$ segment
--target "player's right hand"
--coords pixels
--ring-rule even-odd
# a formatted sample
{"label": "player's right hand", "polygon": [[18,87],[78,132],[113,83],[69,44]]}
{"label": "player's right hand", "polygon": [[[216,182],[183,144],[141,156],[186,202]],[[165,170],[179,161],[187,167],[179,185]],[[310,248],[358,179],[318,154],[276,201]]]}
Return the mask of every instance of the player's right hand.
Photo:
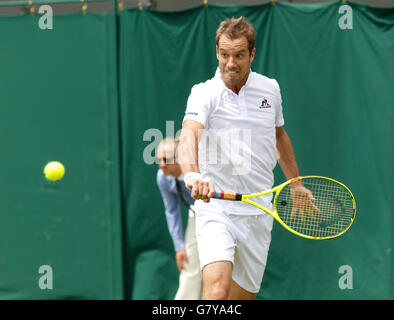
{"label": "player's right hand", "polygon": [[210,202],[210,197],[211,199],[214,195],[215,189],[213,183],[208,181],[197,179],[190,181],[187,187],[192,190],[191,193],[193,199],[198,200],[202,200],[207,203]]}

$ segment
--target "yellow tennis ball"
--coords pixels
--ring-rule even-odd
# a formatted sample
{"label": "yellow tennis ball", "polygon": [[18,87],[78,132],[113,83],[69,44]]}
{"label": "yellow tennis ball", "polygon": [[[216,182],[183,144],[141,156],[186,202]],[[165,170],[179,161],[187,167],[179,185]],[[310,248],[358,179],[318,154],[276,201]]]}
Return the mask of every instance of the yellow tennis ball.
{"label": "yellow tennis ball", "polygon": [[65,168],[64,167],[60,162],[54,161],[47,163],[47,164],[44,169],[44,172],[45,176],[48,180],[55,181],[59,180],[63,178],[65,172]]}

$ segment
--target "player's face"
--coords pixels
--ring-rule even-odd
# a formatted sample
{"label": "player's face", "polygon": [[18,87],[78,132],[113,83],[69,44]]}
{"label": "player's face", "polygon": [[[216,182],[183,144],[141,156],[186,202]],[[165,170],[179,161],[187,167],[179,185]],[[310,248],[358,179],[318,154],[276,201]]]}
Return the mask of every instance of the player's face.
{"label": "player's face", "polygon": [[171,146],[166,146],[160,145],[157,150],[156,157],[156,161],[158,165],[162,170],[165,176],[166,175],[173,175],[173,176],[177,175],[180,169],[175,159],[175,152],[173,147]]}
{"label": "player's face", "polygon": [[231,89],[237,88],[240,89],[246,82],[255,53],[255,47],[250,54],[248,47],[248,42],[245,36],[235,39],[231,39],[225,35],[222,35],[219,40],[217,48],[217,57],[222,78],[227,87]]}

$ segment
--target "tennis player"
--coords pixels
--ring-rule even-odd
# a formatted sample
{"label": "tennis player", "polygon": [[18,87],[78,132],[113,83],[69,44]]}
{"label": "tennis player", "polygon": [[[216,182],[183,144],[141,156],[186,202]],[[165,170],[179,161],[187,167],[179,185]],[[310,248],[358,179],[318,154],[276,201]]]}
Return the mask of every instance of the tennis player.
{"label": "tennis player", "polygon": [[[189,188],[187,189],[183,180],[183,175],[175,158],[175,153],[178,142],[175,138],[169,137],[161,141],[157,149],[156,158],[159,168],[157,175],[157,184],[161,193],[165,208],[165,213],[168,227],[173,243],[176,252],[175,256],[177,266],[180,272],[179,285],[177,292],[175,296],[175,300],[201,300],[202,275],[199,264],[198,253],[195,231],[195,215],[193,209],[194,200],[191,196]],[[180,206],[180,201],[189,209],[187,226],[184,235],[183,230]]]}
{"label": "tennis player", "polygon": [[[273,218],[255,207],[243,203],[211,199],[215,190],[230,190],[238,193],[247,194],[272,188],[274,181],[273,170],[277,162],[277,150],[280,155],[278,162],[287,180],[300,175],[291,142],[284,128],[281,93],[277,81],[251,71],[251,65],[255,57],[255,32],[252,26],[244,17],[227,19],[221,23],[216,33],[216,53],[218,61],[218,68],[213,78],[194,86],[188,99],[178,151],[180,163],[186,185],[192,190],[192,197],[197,200],[194,207],[196,212],[196,230],[200,263],[203,274],[203,299],[254,299],[259,291],[265,269],[271,238]],[[261,200],[263,205],[272,210],[272,193]],[[295,186],[298,192],[309,192],[301,183]]]}

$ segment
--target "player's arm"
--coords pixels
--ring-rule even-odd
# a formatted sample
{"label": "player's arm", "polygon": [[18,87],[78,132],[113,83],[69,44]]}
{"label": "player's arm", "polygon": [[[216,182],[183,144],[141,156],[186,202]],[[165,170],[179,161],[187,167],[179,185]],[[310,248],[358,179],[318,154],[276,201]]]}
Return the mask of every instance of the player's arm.
{"label": "player's arm", "polygon": [[[291,141],[288,135],[283,127],[276,127],[277,150],[279,154],[278,161],[281,168],[287,180],[294,178],[299,176],[299,170],[296,159],[293,147],[292,146]],[[320,213],[319,209],[312,203],[316,200],[315,199],[311,191],[303,186],[302,180],[300,180],[291,184],[291,194],[293,202],[293,208],[291,214],[291,218],[293,218],[297,210],[300,210],[300,214],[303,221],[304,221],[304,211],[307,211],[313,218],[312,209]],[[306,201],[307,198],[310,201]]]}
{"label": "player's arm", "polygon": [[177,160],[181,168],[182,173],[185,174],[189,172],[194,172],[199,173],[198,160],[198,151],[199,133],[205,128],[202,124],[196,121],[190,120],[185,120],[183,124],[181,134],[179,140],[179,144],[177,150]]}
{"label": "player's arm", "polygon": [[294,178],[299,176],[299,170],[292,145],[291,141],[283,126],[281,127],[276,127],[276,136],[277,150],[279,154],[278,161],[281,168],[287,180]]}
{"label": "player's arm", "polygon": [[182,173],[185,175],[185,182],[188,188],[192,190],[192,197],[196,200],[201,199],[208,203],[214,194],[214,187],[211,182],[202,180],[199,170],[198,163],[198,151],[199,135],[205,127],[197,121],[191,120],[185,120],[181,131],[180,140],[177,150],[177,158],[181,168]]}

